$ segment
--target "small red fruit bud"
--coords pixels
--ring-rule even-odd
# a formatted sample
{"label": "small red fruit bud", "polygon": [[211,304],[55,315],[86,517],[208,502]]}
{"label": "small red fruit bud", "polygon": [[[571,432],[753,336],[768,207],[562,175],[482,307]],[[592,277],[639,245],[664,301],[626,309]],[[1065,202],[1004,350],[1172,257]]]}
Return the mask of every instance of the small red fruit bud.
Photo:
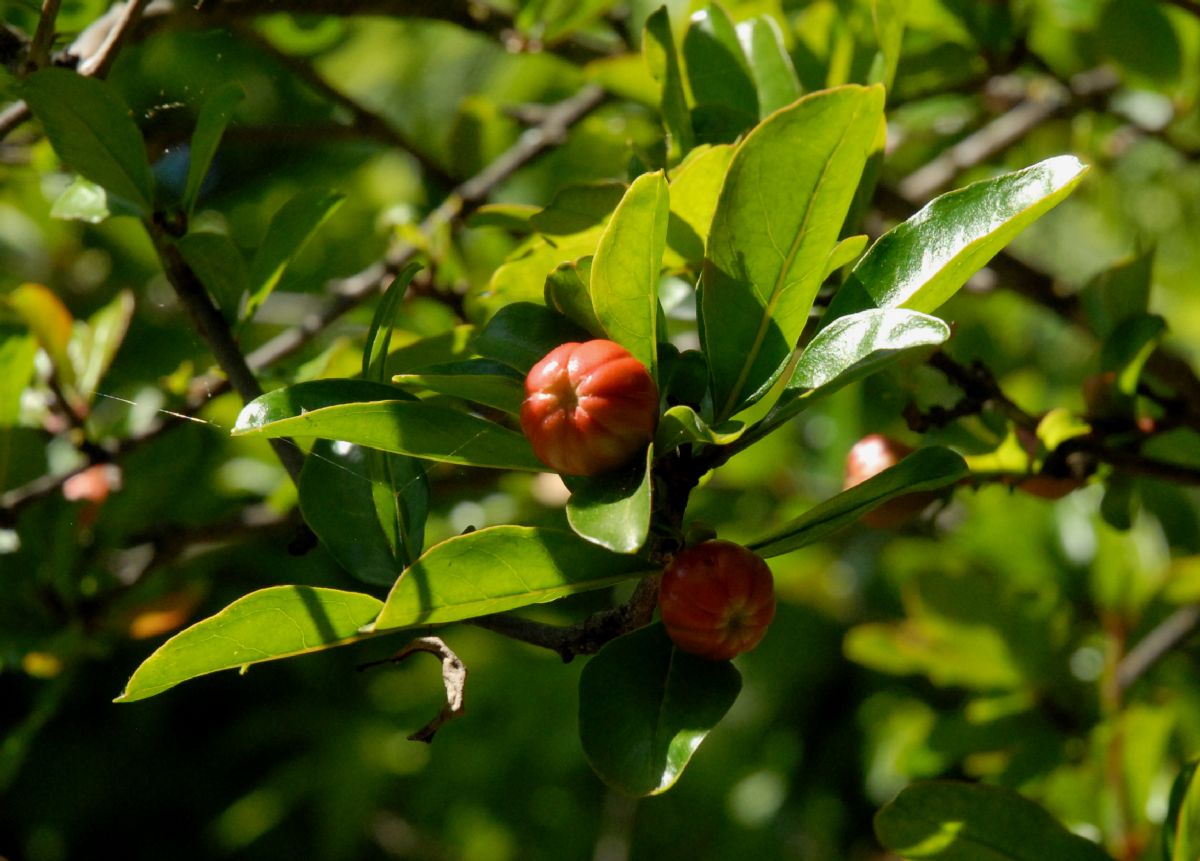
{"label": "small red fruit bud", "polygon": [[[851,449],[847,457],[843,489],[849,489],[871,478],[898,463],[913,452],[913,448],[899,441],[881,434],[871,434],[858,441]],[[861,518],[866,525],[878,529],[893,528],[913,518],[938,497],[938,493],[930,491],[922,491],[894,498],[875,508]]]}
{"label": "small red fruit bud", "polygon": [[773,577],[766,563],[750,550],[729,541],[712,540],[694,546],[679,553],[663,572],[658,602],[662,620],[671,639],[681,650],[713,660],[727,660],[752,649],[761,641],[775,613]]}
{"label": "small red fruit bud", "polygon": [[658,419],[659,393],[646,367],[619,344],[600,339],[581,343],[566,343],[554,349],[531,369],[525,381],[526,396],[520,411],[521,426],[540,461],[561,474],[592,475],[624,465],[634,454],[645,449],[653,437]]}

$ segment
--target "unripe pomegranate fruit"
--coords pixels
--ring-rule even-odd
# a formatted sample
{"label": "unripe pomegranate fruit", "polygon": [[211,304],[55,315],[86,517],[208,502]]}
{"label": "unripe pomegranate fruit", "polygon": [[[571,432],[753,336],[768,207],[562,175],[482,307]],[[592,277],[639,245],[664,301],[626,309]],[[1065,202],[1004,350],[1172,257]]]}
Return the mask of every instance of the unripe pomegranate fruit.
{"label": "unripe pomegranate fruit", "polygon": [[766,563],[750,550],[729,541],[711,540],[691,547],[678,554],[664,571],[660,585],[659,604],[662,620],[671,639],[681,650],[713,660],[727,660],[752,649],[761,641],[775,613],[773,577]]}
{"label": "unripe pomegranate fruit", "polygon": [[566,343],[552,350],[528,372],[525,384],[526,397],[520,411],[521,426],[539,459],[557,472],[574,475],[593,475],[621,466],[649,444],[656,430],[659,408],[659,393],[646,367],[621,346],[609,340],[598,339],[582,343]]}
{"label": "unripe pomegranate fruit", "polygon": [[[912,447],[890,437],[880,434],[871,434],[858,441],[851,449],[847,457],[843,489],[850,489],[898,463],[913,452]],[[878,529],[893,528],[916,516],[939,495],[932,491],[920,491],[894,498],[875,508],[861,518],[866,525]]]}

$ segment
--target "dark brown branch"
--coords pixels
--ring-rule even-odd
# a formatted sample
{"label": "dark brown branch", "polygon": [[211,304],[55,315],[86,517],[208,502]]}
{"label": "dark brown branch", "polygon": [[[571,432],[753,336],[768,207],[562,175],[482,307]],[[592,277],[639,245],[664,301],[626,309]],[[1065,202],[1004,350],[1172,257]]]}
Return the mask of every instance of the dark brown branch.
{"label": "dark brown branch", "polygon": [[[222,315],[209,298],[204,285],[186,263],[162,224],[148,219],[146,226],[162,263],[167,278],[188,315],[194,328],[208,346],[235,391],[247,403],[262,394],[262,390]],[[292,479],[298,483],[303,464],[303,455],[290,439],[281,438],[269,440],[273,449]]]}
{"label": "dark brown branch", "polygon": [[652,574],[643,578],[628,601],[619,606],[599,611],[580,622],[570,626],[558,626],[539,622],[508,614],[496,614],[469,619],[464,622],[525,643],[554,651],[567,663],[580,654],[594,654],[605,644],[615,638],[650,623],[657,600],[660,575]]}
{"label": "dark brown branch", "polygon": [[53,42],[57,17],[62,0],[44,0],[35,33],[29,46],[26,64],[27,71],[31,72],[46,65],[49,58],[49,52]]}

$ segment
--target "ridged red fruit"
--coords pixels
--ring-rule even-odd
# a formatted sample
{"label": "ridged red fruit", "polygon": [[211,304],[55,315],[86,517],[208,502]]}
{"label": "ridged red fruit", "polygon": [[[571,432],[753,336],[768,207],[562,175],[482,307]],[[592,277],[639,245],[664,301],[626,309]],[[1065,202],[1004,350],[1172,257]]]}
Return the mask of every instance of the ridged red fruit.
{"label": "ridged red fruit", "polygon": [[[898,463],[914,451],[911,447],[890,437],[880,434],[871,434],[858,441],[850,450],[846,462],[844,489],[850,489]],[[916,516],[939,495],[933,491],[921,491],[894,498],[875,508],[861,518],[866,525],[878,529],[893,528]]]}
{"label": "ridged red fruit", "polygon": [[758,646],[775,614],[775,602],[772,573],[763,559],[744,547],[728,541],[712,540],[694,546],[679,553],[663,572],[658,602],[662,620],[671,639],[681,650],[713,660],[727,660]]}
{"label": "ridged red fruit", "polygon": [[582,343],[566,343],[554,349],[531,369],[525,380],[525,395],[520,414],[522,428],[540,461],[559,473],[574,475],[594,475],[622,466],[651,442],[658,422],[659,393],[646,367],[621,346],[609,340],[598,339]]}

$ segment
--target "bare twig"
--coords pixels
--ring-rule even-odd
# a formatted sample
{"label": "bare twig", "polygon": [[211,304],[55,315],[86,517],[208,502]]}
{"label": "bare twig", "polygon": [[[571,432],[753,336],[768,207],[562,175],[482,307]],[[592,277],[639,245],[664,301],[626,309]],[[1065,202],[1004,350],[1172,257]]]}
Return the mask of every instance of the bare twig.
{"label": "bare twig", "polygon": [[[148,220],[146,226],[161,260],[167,277],[196,330],[208,346],[234,389],[245,403],[262,394],[262,390],[222,315],[209,298],[203,284],[186,263],[162,225],[156,221]],[[303,464],[303,455],[290,439],[281,438],[269,440],[279,459],[294,481],[298,483]]]}
{"label": "bare twig", "polygon": [[43,67],[47,64],[55,33],[55,25],[62,0],[44,0],[36,31],[29,45],[26,67],[30,71]]}
{"label": "bare twig", "polygon": [[416,652],[426,652],[436,655],[441,659],[446,701],[439,713],[423,727],[408,736],[408,740],[431,742],[439,729],[450,720],[462,715],[465,711],[464,700],[467,670],[460,658],[439,637],[427,636],[412,641],[389,658],[361,665],[361,670],[387,663],[400,663]]}
{"label": "bare twig", "polygon": [[[137,23],[150,0],[129,0],[125,4],[115,6],[98,21],[107,28],[94,51],[89,51],[80,61],[77,70],[85,76],[102,78],[106,76],[115,60],[126,36]],[[31,117],[31,113],[25,101],[16,101],[0,113],[0,141]],[[74,53],[81,45],[89,43],[84,39],[93,29],[89,28],[72,46],[67,53]]]}
{"label": "bare twig", "polygon": [[1128,651],[1118,665],[1116,673],[1117,682],[1121,690],[1127,690],[1152,667],[1194,633],[1200,625],[1200,605],[1189,605],[1178,609],[1161,622]]}
{"label": "bare twig", "polygon": [[1069,108],[1081,106],[1114,90],[1120,80],[1115,73],[1105,67],[1078,75],[1071,80],[1069,89],[1051,80],[1040,81],[1038,87],[1030,87],[1023,101],[951,147],[901,181],[898,186],[901,195],[911,203],[922,203],[949,184],[964,170],[981,164],[1023,138],[1036,127]]}

